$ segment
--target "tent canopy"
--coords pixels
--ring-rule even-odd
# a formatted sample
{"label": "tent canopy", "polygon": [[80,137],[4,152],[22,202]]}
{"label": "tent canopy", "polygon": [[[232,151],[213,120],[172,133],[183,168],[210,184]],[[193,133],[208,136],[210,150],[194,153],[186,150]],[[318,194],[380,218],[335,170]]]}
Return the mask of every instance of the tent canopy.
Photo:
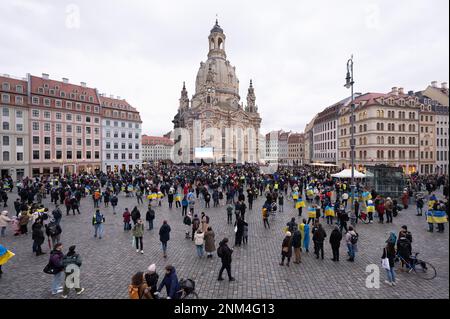
{"label": "tent canopy", "polygon": [[[330,176],[337,178],[351,178],[351,169],[345,169],[340,172],[335,174],[333,174]],[[366,175],[360,172],[355,169],[354,172],[354,177],[357,178],[365,178],[366,176]]]}

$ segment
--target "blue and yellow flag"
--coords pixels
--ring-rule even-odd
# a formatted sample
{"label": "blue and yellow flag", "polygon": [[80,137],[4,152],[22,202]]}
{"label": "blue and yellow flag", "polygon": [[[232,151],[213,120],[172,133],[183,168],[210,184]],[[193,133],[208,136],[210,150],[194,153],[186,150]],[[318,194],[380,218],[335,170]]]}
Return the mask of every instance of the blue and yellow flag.
{"label": "blue and yellow flag", "polygon": [[302,199],[298,199],[296,202],[295,207],[297,209],[305,207],[305,203]]}
{"label": "blue and yellow flag", "polygon": [[445,211],[444,211],[431,210],[427,211],[427,222],[430,223],[434,223],[438,224],[443,223],[447,223],[448,221]]}
{"label": "blue and yellow flag", "polygon": [[362,196],[364,200],[364,201],[368,201],[368,200],[372,199],[371,193],[366,191],[364,192],[362,192]]}
{"label": "blue and yellow flag", "polygon": [[375,211],[375,206],[372,204],[368,204],[367,208],[367,212],[370,213],[374,213]]}
{"label": "blue and yellow flag", "polygon": [[316,218],[316,209],[312,207],[309,207],[308,210],[308,217],[311,218]]}
{"label": "blue and yellow flag", "polygon": [[334,217],[335,215],[334,207],[332,206],[326,206],[325,211],[325,216],[329,217],[328,216]]}
{"label": "blue and yellow flag", "polygon": [[177,193],[175,196],[175,201],[181,201],[182,200],[181,195]]}

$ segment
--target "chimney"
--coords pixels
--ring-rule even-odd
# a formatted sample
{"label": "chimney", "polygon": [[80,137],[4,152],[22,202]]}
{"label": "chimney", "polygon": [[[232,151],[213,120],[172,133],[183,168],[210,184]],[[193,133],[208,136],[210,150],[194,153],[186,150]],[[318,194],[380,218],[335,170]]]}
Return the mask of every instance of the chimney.
{"label": "chimney", "polygon": [[391,94],[396,95],[398,95],[398,88],[396,87],[392,87],[392,89]]}
{"label": "chimney", "polygon": [[431,85],[433,88],[437,88],[437,81],[433,81],[432,80]]}
{"label": "chimney", "polygon": [[66,84],[69,83],[69,79],[67,78],[62,78],[64,84],[65,82]]}
{"label": "chimney", "polygon": [[86,83],[84,82],[80,82],[80,85],[85,88],[86,87]]}
{"label": "chimney", "polygon": [[403,87],[399,87],[398,90],[399,95],[403,95],[404,93],[404,88]]}
{"label": "chimney", "polygon": [[442,84],[441,82],[441,88],[444,89],[448,89],[448,83],[447,82],[443,82]]}
{"label": "chimney", "polygon": [[408,95],[411,96],[415,95],[414,94],[414,91],[410,90],[409,92],[408,90]]}
{"label": "chimney", "polygon": [[112,99],[114,99],[114,95],[111,94],[110,97]]}
{"label": "chimney", "polygon": [[49,78],[49,74],[43,73],[42,72],[42,77],[43,79],[48,80]]}
{"label": "chimney", "polygon": [[8,74],[3,74],[4,77],[9,78],[11,76]]}

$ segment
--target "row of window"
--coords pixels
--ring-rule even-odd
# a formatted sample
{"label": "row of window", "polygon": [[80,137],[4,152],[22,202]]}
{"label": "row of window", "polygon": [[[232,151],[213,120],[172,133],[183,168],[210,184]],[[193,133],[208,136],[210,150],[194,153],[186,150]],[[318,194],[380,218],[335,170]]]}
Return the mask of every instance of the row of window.
{"label": "row of window", "polygon": [[[38,136],[33,136],[32,139],[32,144],[35,145],[39,145],[40,143],[40,137]],[[44,140],[44,145],[51,145],[51,137],[45,135]],[[55,140],[55,145],[60,146],[62,145],[62,138],[60,137],[56,137]],[[67,140],[65,145],[71,146],[73,142],[73,138],[69,137],[65,139]],[[90,146],[92,146],[92,140],[90,139],[85,139],[85,145],[89,147]],[[78,146],[82,146],[82,141],[84,141],[80,138],[76,138],[76,145]],[[100,140],[95,138],[94,142],[94,146],[99,147],[100,145]]]}
{"label": "row of window", "polygon": [[[35,160],[39,160],[41,159],[40,154],[41,156],[41,152],[38,150],[33,150],[32,155],[32,159]],[[42,159],[47,160],[53,159],[51,157],[51,151],[46,149],[43,153],[44,155]],[[55,159],[59,159],[57,160],[63,159],[63,153],[61,150],[56,150],[55,153]],[[66,156],[64,159],[73,159],[73,151],[66,151]],[[83,152],[81,151],[75,151],[76,159],[83,159]],[[87,151],[86,150],[84,159],[92,159],[92,153],[91,151]],[[100,159],[100,152],[95,150],[94,154],[94,158],[96,159]]]}
{"label": "row of window", "polygon": [[[119,136],[119,133],[116,131],[114,131],[113,137],[116,138],[120,137]],[[110,138],[111,137],[111,133],[110,131],[106,131],[106,138]],[[140,138],[140,134],[139,133],[135,133],[134,137],[135,139],[139,139]],[[121,132],[121,138],[126,138],[126,132]],[[132,139],[133,137],[133,133],[128,133],[128,139]]]}
{"label": "row of window", "polygon": [[[9,94],[2,94],[1,97],[1,102],[3,103],[7,103],[7,104],[11,103],[11,99]],[[19,105],[23,105],[24,104],[24,100],[23,96],[16,95],[14,100],[15,104]]]}
{"label": "row of window", "polygon": [[[83,121],[87,123],[91,123],[92,121],[91,117],[87,115],[84,119],[82,115],[76,113],[75,118],[76,122],[81,122]],[[40,110],[33,109],[32,112],[32,117],[35,118],[39,118],[41,113],[40,114]],[[44,119],[51,119],[51,112],[49,111],[43,111],[43,115]],[[68,121],[72,121],[74,116],[70,113],[66,113],[65,119]],[[58,120],[62,120],[62,113],[60,112],[55,112],[55,119]],[[100,118],[98,117],[94,117],[94,121],[95,125],[100,123]]]}
{"label": "row of window", "polygon": [[319,142],[322,141],[333,139],[336,139],[336,131],[330,131],[332,132],[322,133],[314,136],[315,141]]}
{"label": "row of window", "polygon": [[[9,108],[5,107],[3,107],[2,112],[3,117],[8,117],[10,116],[10,112]],[[23,118],[23,111],[19,110],[17,110],[16,113],[16,118]]]}
{"label": "row of window", "polygon": [[[10,129],[10,123],[8,122],[2,122],[2,129],[5,131],[9,131]],[[22,132],[24,131],[24,127],[23,124],[18,124],[20,123],[16,124],[16,131],[18,132]]]}
{"label": "row of window", "polygon": [[[6,82],[3,82],[2,85],[2,90],[5,91],[10,91],[11,89],[11,87],[10,83]],[[23,85],[16,85],[15,88],[15,92],[19,93],[23,93],[24,91],[24,89]]]}
{"label": "row of window", "polygon": [[437,151],[436,154],[436,160],[439,161],[447,161],[448,159],[448,151]]}
{"label": "row of window", "polygon": [[428,122],[428,121],[433,122],[433,116],[429,115],[431,116],[425,115],[426,116],[422,115],[421,114],[421,119],[420,119],[423,123],[423,121]]}
{"label": "row of window", "polygon": [[[112,156],[114,160],[118,160],[119,158],[119,154],[117,153],[112,153],[114,154],[108,153],[106,153],[106,160],[111,160]],[[134,155],[134,159],[138,160],[140,158],[140,154],[139,153],[135,153]],[[126,160],[126,153],[121,153],[121,158],[122,160]],[[133,153],[129,153],[128,155],[128,159],[131,160],[133,159]]]}
{"label": "row of window", "polygon": [[447,139],[437,139],[437,146],[440,147],[447,147],[448,141]]}
{"label": "row of window", "polygon": [[[92,134],[93,130],[95,135],[99,135],[100,131],[99,127],[95,127],[92,131],[92,127],[86,126],[85,129],[85,133],[88,135]],[[63,125],[59,123],[55,123],[57,124],[54,124],[56,133],[61,133],[63,128]],[[40,123],[38,122],[32,122],[32,130],[35,131],[39,131],[40,129]],[[43,128],[45,132],[50,132],[51,128],[51,124],[49,123],[43,123]],[[65,124],[66,132],[67,133],[72,133],[73,131],[73,127],[71,124],[67,124],[66,126]],[[82,126],[76,126],[74,131],[78,134],[82,134]]]}
{"label": "row of window", "polygon": [[314,144],[314,149],[317,150],[323,150],[332,149],[336,149],[336,143],[335,141],[333,142],[320,143]]}
{"label": "row of window", "polygon": [[332,121],[332,122],[323,123],[314,127],[314,132],[316,133],[325,131],[335,129],[336,127],[336,121]]}
{"label": "row of window", "polygon": [[[70,101],[54,100],[54,104],[56,108],[62,108],[63,106],[63,101],[66,109],[72,110],[74,105],[77,111],[83,111],[82,104],[80,103],[74,103]],[[100,113],[100,109],[99,106],[97,106],[85,105],[84,110],[84,111],[89,113],[93,111],[95,113]],[[33,96],[32,99],[32,104],[35,105],[40,105],[41,103],[41,98],[37,96]],[[48,98],[44,98],[42,99],[43,103],[42,104],[47,107],[51,107],[51,103],[52,99]]]}
{"label": "row of window", "polygon": [[[2,139],[2,145],[5,146],[9,146],[10,144],[10,137],[8,136],[3,136]],[[16,140],[16,146],[23,146],[23,138],[21,137],[17,137]]]}
{"label": "row of window", "polygon": [[[119,143],[115,142],[113,145],[114,150],[119,148]],[[106,149],[111,149],[111,142],[106,142]],[[121,143],[121,149],[126,149],[126,143]],[[133,144],[131,143],[128,144],[128,149],[133,149]],[[137,143],[134,145],[136,150],[140,149],[139,148],[139,144]]]}
{"label": "row of window", "polygon": [[[2,154],[2,158],[3,162],[9,162],[11,160],[10,157],[10,152],[8,151],[3,151]],[[19,161],[23,161],[24,159],[24,157],[23,152],[17,152],[16,155],[16,160]]]}
{"label": "row of window", "polygon": [[[105,124],[107,125],[105,126],[112,126],[110,120],[106,120]],[[119,127],[119,123],[118,121],[114,121],[113,124],[114,127]],[[134,123],[135,129],[139,129],[140,128],[140,124],[138,123]],[[124,128],[126,127],[126,123],[125,122],[121,122],[121,127]],[[128,123],[128,127],[129,129],[133,128],[133,123]]]}
{"label": "row of window", "polygon": [[120,112],[115,110],[112,112],[112,116],[110,110],[106,110],[105,112],[105,116],[107,117],[111,117],[111,116],[118,119],[120,114],[120,118],[124,119],[133,120],[139,120],[139,115],[135,113]]}
{"label": "row of window", "polygon": [[[62,98],[69,98],[74,100],[78,99],[82,101],[89,101],[90,103],[94,103],[94,97],[92,96],[87,96],[85,92],[82,92],[84,93],[78,95],[78,90],[75,89],[74,92],[72,92],[68,94],[66,92],[62,91],[59,92],[59,96]],[[56,96],[56,91],[59,90],[59,86],[55,86],[55,88],[50,89],[47,83],[43,85],[45,86],[43,87],[38,87],[38,93],[41,94],[45,94],[44,88],[45,89],[49,89],[48,91],[49,94],[52,95]]]}
{"label": "row of window", "polygon": [[436,131],[437,135],[442,135],[447,136],[447,130],[444,131],[444,128],[440,127],[442,128],[436,128]]}

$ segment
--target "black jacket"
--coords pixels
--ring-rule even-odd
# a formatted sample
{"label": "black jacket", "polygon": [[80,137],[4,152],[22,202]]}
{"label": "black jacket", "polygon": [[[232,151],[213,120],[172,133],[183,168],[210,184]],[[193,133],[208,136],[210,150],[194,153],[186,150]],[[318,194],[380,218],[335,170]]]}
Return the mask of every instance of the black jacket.
{"label": "black jacket", "polygon": [[291,243],[292,247],[296,248],[300,248],[301,247],[302,239],[301,234],[299,230],[295,230],[292,236],[292,241]]}
{"label": "black jacket", "polygon": [[171,229],[169,225],[167,224],[163,224],[160,229],[159,233],[160,237],[160,241],[165,243],[166,242],[170,240],[170,233]]}
{"label": "black jacket", "polygon": [[325,230],[323,228],[319,228],[314,232],[313,237],[313,241],[321,243],[323,243],[327,235],[326,234]]}
{"label": "black jacket", "polygon": [[222,254],[220,258],[221,258],[222,264],[227,265],[231,264],[232,260],[232,256],[233,250],[229,248],[227,244],[222,242],[220,242],[219,245],[219,249],[221,250],[221,254]]}
{"label": "black jacket", "polygon": [[330,237],[329,241],[332,247],[336,247],[336,248],[340,247],[340,244],[342,239],[342,235],[340,231],[336,229],[334,229],[331,234]]}

